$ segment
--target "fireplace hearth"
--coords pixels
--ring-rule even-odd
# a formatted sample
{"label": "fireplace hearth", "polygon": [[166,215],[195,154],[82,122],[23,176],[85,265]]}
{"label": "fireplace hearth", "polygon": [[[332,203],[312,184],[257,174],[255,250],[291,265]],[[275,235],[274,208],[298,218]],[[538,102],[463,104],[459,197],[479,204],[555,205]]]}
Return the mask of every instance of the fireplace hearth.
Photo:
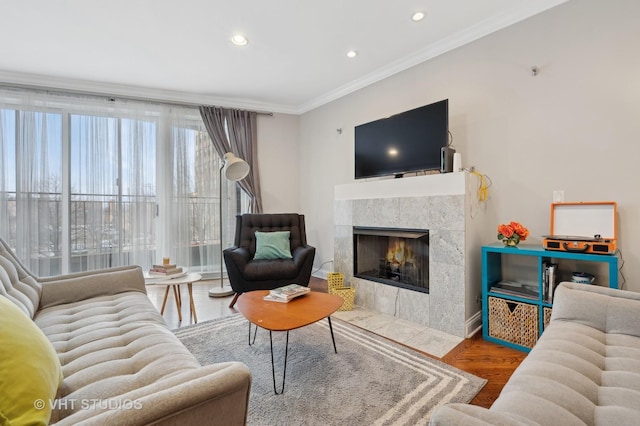
{"label": "fireplace hearth", "polygon": [[356,277],[425,293],[429,293],[429,231],[422,229],[407,229],[368,227],[353,227],[354,271]]}

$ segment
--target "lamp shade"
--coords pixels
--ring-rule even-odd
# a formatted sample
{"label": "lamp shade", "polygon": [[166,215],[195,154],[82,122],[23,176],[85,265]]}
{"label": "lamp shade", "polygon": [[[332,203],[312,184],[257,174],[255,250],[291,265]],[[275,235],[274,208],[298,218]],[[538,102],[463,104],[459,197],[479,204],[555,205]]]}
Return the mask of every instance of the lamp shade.
{"label": "lamp shade", "polygon": [[224,155],[224,161],[225,163],[223,171],[225,178],[231,181],[238,181],[246,177],[250,171],[250,167],[247,162],[242,159],[237,157],[233,153],[229,152]]}

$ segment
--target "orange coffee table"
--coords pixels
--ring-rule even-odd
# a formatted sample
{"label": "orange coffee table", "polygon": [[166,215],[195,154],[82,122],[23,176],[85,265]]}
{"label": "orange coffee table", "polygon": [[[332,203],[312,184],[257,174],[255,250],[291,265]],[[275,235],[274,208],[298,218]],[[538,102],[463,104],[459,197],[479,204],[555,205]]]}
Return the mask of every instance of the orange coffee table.
{"label": "orange coffee table", "polygon": [[[283,394],[286,375],[286,364],[287,360],[289,331],[312,324],[325,318],[328,319],[334,350],[337,353],[330,315],[343,305],[344,300],[338,296],[314,291],[294,299],[287,303],[262,300],[264,296],[268,294],[269,290],[260,290],[244,293],[239,297],[236,305],[238,310],[249,322],[249,342],[251,346],[251,323],[269,331],[271,353],[273,384],[275,394]],[[282,388],[279,392],[276,387],[272,334],[273,331],[287,331],[286,340]]]}

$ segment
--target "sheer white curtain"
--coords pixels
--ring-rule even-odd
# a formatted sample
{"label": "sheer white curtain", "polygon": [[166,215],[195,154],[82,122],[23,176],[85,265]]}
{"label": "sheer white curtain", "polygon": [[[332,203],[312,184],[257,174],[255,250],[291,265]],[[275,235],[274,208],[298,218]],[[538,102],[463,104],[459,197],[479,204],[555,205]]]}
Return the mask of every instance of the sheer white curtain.
{"label": "sheer white curtain", "polygon": [[71,235],[73,259],[72,271],[97,269],[119,264],[119,259],[114,257],[119,255],[118,244],[117,225],[120,221],[118,177],[119,173],[118,150],[118,120],[112,117],[70,114],[70,152],[71,158],[70,167]]}
{"label": "sheer white curtain", "polygon": [[78,104],[83,113],[69,113],[69,151],[70,209],[69,222],[71,250],[70,255],[71,271],[89,270],[129,264],[137,264],[147,267],[155,261],[156,225],[156,143],[157,114],[149,112],[149,105],[119,101]]}
{"label": "sheer white curtain", "polygon": [[219,157],[213,150],[197,109],[150,103],[14,89],[0,89],[0,234],[37,275],[48,275],[136,263],[146,269],[168,254],[174,262],[191,269],[206,272],[219,270],[219,251],[222,245],[218,229],[218,179]]}
{"label": "sheer white curtain", "polygon": [[[62,167],[59,154],[61,147],[61,116],[55,113],[28,109],[19,114],[12,108],[0,108],[0,232],[19,256],[28,263],[29,267],[43,275],[55,273],[60,269],[60,263],[55,254],[61,242],[60,223],[60,206]],[[25,97],[12,94],[7,100],[12,103]]]}
{"label": "sheer white curtain", "polygon": [[156,121],[144,114],[140,114],[135,118],[128,118],[122,119],[121,133],[121,155],[122,159],[121,184],[122,215],[120,233],[126,237],[121,252],[127,255],[120,260],[119,264],[136,264],[146,267],[158,262],[156,250],[157,236],[162,231],[158,228],[157,213],[158,194],[157,175],[157,161],[159,146],[156,141],[157,127]]}
{"label": "sheer white curtain", "polygon": [[203,131],[201,121],[193,111],[174,107],[169,112],[169,140],[168,151],[172,168],[171,191],[171,201],[166,204],[169,208],[166,215],[171,224],[169,236],[169,252],[181,265],[189,265],[190,269],[202,272],[212,272],[218,269],[216,253],[219,246],[217,205],[218,205],[218,180],[215,172],[219,164],[219,157],[211,150],[211,144]]}
{"label": "sheer white curtain", "polygon": [[222,220],[223,230],[220,236],[219,207],[220,199],[219,188],[220,182],[219,171],[223,164],[210,139],[197,110],[187,108],[171,107],[167,113],[168,135],[168,149],[161,151],[169,156],[161,161],[171,167],[172,173],[164,175],[161,179],[166,179],[170,175],[171,200],[163,205],[168,206],[161,214],[161,221],[169,223],[160,227],[169,229],[168,240],[164,245],[166,253],[179,264],[188,265],[191,271],[220,274],[220,250],[231,245],[235,231],[235,216],[238,212],[238,195],[234,182],[222,181],[222,192],[224,211]]}

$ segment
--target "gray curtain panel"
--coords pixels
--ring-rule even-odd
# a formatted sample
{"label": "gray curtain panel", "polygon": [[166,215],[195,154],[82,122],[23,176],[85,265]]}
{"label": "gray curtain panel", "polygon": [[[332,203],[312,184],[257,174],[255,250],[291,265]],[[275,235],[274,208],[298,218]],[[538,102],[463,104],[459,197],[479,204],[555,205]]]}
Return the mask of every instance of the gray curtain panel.
{"label": "gray curtain panel", "polygon": [[257,156],[257,112],[206,106],[201,106],[199,109],[206,128],[216,150],[221,158],[225,153],[230,152],[246,161],[250,167],[250,172],[246,178],[238,182],[241,188],[251,196],[250,209],[251,213],[262,213],[262,207]]}

